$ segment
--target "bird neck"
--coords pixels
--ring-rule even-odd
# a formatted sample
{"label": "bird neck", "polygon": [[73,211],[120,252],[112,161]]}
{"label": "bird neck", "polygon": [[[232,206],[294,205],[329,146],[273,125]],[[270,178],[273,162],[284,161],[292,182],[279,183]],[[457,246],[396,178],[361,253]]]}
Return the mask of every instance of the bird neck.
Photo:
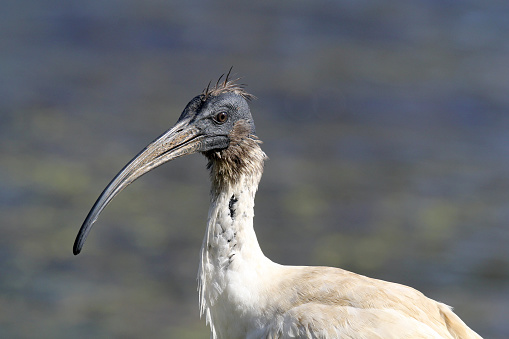
{"label": "bird neck", "polygon": [[[228,273],[245,269],[250,266],[268,261],[261,250],[253,227],[254,207],[254,199],[262,173],[264,161],[266,157],[257,142],[253,141],[248,158],[244,158],[245,162],[236,162],[244,168],[228,168],[233,162],[220,157],[213,158],[209,157],[212,183],[211,200],[206,231],[201,251],[201,259],[198,277],[199,282],[200,302],[201,314],[205,313],[208,322],[212,324],[211,308],[226,291],[228,286]],[[225,178],[226,174],[231,177]]]}

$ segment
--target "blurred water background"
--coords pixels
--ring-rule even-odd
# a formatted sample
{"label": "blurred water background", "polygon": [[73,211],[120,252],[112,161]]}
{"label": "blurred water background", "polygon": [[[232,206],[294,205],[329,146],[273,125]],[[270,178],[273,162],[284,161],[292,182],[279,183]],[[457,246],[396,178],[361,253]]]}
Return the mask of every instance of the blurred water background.
{"label": "blurred water background", "polygon": [[97,196],[122,166],[155,137],[174,124],[186,103],[231,66],[259,99],[250,104],[268,160],[257,198],[255,225],[263,251],[274,261],[285,264],[339,266],[359,273],[416,287],[431,297],[453,306],[463,320],[486,338],[509,338],[509,113],[509,2],[480,0],[462,1],[167,1],[114,1],[2,0],[0,8],[0,338],[208,338],[209,330],[199,316],[195,277],[208,208],[209,185],[203,156],[196,155],[176,160],[137,181],[113,201],[100,218],[80,256],[73,257],[71,250],[75,235]]}

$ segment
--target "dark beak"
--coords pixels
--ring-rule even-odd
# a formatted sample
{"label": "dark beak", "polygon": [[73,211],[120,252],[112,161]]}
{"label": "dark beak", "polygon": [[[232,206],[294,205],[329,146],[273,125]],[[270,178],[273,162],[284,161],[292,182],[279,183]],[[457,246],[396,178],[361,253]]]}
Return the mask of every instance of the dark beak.
{"label": "dark beak", "polygon": [[197,152],[201,150],[205,139],[200,130],[191,124],[189,119],[182,119],[172,128],[163,134],[145,148],[124,167],[113,179],[103,191],[88,214],[83,224],[80,229],[73,246],[73,252],[75,255],[79,254],[83,246],[87,236],[98,217],[101,212],[113,198],[132,182],[144,174],[157,167],[180,156]]}

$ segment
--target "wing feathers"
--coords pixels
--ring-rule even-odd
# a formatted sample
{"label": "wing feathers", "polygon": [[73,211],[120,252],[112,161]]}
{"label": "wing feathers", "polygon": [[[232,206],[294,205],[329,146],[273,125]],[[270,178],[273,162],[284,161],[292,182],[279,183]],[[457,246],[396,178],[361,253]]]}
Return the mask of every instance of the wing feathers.
{"label": "wing feathers", "polygon": [[278,315],[274,318],[265,335],[266,338],[412,338],[431,338],[468,339],[481,338],[457,317],[448,306],[428,298],[415,289],[402,285],[370,278],[339,269],[324,267],[290,267],[272,295],[277,295]]}

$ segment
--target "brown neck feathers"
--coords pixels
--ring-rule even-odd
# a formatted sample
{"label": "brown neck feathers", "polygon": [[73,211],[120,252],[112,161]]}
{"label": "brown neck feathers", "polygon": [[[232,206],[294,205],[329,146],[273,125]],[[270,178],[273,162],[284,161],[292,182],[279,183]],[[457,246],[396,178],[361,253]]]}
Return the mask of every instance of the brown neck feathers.
{"label": "brown neck feathers", "polygon": [[263,171],[264,161],[267,157],[258,144],[262,143],[256,136],[250,133],[249,125],[241,120],[236,123],[230,135],[230,144],[225,150],[207,152],[206,155],[209,161],[207,167],[210,171],[212,183],[212,193],[216,195],[222,190],[227,189],[227,187],[238,183],[242,176],[251,176],[258,181]]}

